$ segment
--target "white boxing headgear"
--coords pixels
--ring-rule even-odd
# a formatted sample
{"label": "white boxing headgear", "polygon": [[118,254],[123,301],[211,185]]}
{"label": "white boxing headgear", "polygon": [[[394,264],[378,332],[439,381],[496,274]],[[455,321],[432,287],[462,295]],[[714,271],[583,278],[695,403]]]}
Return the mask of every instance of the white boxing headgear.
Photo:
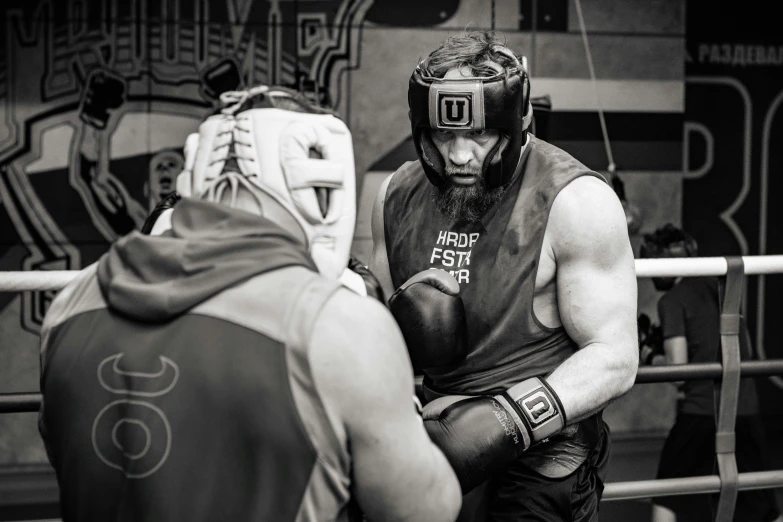
{"label": "white boxing headgear", "polygon": [[299,238],[307,247],[321,274],[336,279],[346,270],[353,236],[356,214],[354,161],[351,134],[344,122],[326,110],[313,106],[301,95],[288,89],[262,86],[245,91],[224,93],[221,98],[225,106],[221,112],[206,119],[201,125],[198,133],[190,136],[185,144],[186,164],[177,181],[177,191],[182,195],[218,202],[265,216]]}

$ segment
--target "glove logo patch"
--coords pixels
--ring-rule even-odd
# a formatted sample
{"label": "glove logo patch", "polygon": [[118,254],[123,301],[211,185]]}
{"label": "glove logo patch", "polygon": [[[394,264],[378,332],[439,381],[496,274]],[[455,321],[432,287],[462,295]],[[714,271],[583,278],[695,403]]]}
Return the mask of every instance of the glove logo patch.
{"label": "glove logo patch", "polygon": [[522,399],[519,403],[527,418],[534,426],[541,424],[556,415],[557,411],[550,398],[543,389],[539,389]]}

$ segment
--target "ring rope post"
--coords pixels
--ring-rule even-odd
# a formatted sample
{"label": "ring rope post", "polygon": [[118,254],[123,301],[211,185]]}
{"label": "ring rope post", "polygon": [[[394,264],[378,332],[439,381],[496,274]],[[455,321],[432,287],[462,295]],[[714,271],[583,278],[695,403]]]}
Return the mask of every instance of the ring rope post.
{"label": "ring rope post", "polygon": [[738,491],[738,472],[735,454],[735,424],[738,403],[740,379],[740,347],[739,336],[741,329],[740,307],[744,284],[744,264],[741,257],[726,257],[727,269],[721,309],[720,326],[720,355],[723,369],[721,382],[715,382],[718,410],[715,441],[716,455],[721,486],[715,522],[732,522]]}

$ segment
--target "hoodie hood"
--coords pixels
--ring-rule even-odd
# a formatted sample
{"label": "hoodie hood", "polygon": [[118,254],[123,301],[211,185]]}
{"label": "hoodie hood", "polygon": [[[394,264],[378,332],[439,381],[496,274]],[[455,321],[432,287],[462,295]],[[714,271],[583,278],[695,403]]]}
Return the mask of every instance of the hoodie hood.
{"label": "hoodie hood", "polygon": [[303,266],[317,273],[317,268],[303,245],[292,235],[273,222],[261,216],[209,202],[185,198],[173,209],[172,228],[159,236],[149,236],[134,232],[115,242],[98,263],[97,276],[103,296],[111,309],[133,319],[145,322],[163,322],[181,314],[223,290],[259,274],[289,266]]}

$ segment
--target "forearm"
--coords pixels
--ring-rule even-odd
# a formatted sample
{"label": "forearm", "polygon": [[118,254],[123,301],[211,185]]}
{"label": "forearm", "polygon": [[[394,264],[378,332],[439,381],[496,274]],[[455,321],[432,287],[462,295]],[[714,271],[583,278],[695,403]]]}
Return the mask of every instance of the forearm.
{"label": "forearm", "polygon": [[438,447],[432,444],[430,465],[422,475],[429,475],[428,485],[417,489],[407,503],[411,510],[404,517],[397,520],[415,521],[424,520],[436,522],[450,522],[456,519],[460,510],[462,499],[461,489],[453,470],[443,453]]}
{"label": "forearm", "polygon": [[606,407],[610,402],[626,393],[634,383],[638,362],[635,347],[620,349],[595,343],[582,348],[562,363],[546,380],[559,397],[565,411],[569,424],[590,416]]}
{"label": "forearm", "polygon": [[453,470],[442,452],[427,439],[422,447],[414,451],[415,459],[410,455],[402,455],[394,463],[388,462],[384,465],[383,456],[372,457],[376,464],[366,467],[360,465],[359,473],[355,473],[355,491],[358,496],[359,504],[369,520],[380,522],[410,522],[421,520],[440,522],[448,522],[456,519],[461,503],[461,491]]}

